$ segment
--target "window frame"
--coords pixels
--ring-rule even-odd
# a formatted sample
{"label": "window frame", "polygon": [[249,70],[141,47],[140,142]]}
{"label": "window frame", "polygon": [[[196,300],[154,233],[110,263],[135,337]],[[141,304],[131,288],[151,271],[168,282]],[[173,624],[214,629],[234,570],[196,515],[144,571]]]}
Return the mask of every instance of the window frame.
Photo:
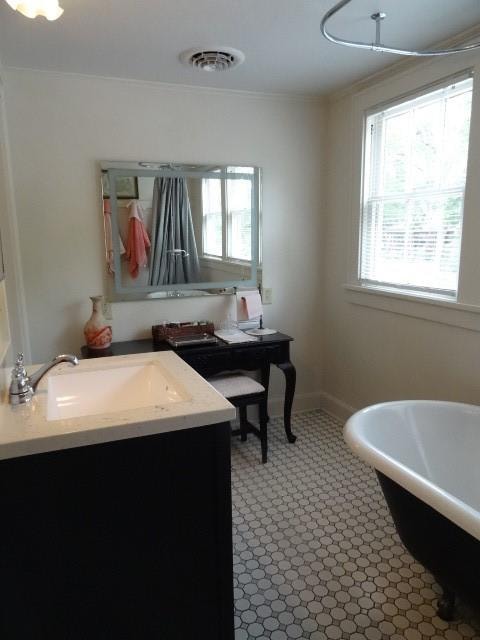
{"label": "window frame", "polygon": [[[377,123],[377,129],[370,135],[368,129],[374,126],[372,118],[377,117],[383,126],[382,113],[388,110],[390,117],[405,110],[406,103],[413,103],[408,110],[433,102],[432,94],[448,89],[453,85],[470,80],[472,84],[471,92],[473,101],[473,73],[468,71],[416,90],[400,98],[367,109],[364,114],[363,127],[362,188],[361,196],[362,200],[359,223],[358,256],[358,285],[391,292],[397,291],[401,294],[417,295],[437,299],[457,300],[459,271],[457,275],[457,288],[453,289],[396,283],[385,280],[374,280],[367,277],[362,277],[362,264],[364,251],[363,234],[366,224],[366,210],[367,202],[388,200],[392,195],[375,196],[370,194],[369,186],[373,177],[372,166],[380,164],[379,156],[382,152],[381,144],[384,127]],[[466,179],[464,186],[440,190],[433,188],[424,190],[401,192],[397,194],[399,200],[409,195],[410,199],[424,195],[445,195],[448,191],[462,198],[462,223],[464,206]],[[467,165],[470,151],[470,146],[467,151]]]}
{"label": "window frame", "polygon": [[[202,188],[202,218],[201,241],[201,253],[199,256],[200,259],[212,260],[217,262],[222,261],[225,253],[225,207],[224,194],[223,181],[221,178],[211,177],[203,177],[201,186]],[[222,255],[212,254],[205,251],[205,238],[206,230],[205,219],[209,214],[204,214],[203,201],[203,193],[204,183],[208,180],[220,180],[221,211],[222,247]]]}
{"label": "window frame", "polygon": [[[352,93],[350,102],[351,114],[349,133],[352,141],[350,206],[349,227],[345,230],[348,239],[346,280],[342,286],[345,300],[354,304],[473,330],[480,331],[480,262],[478,258],[478,243],[475,239],[480,239],[480,218],[477,214],[480,200],[480,181],[475,180],[475,175],[480,175],[480,85],[478,78],[480,71],[480,58],[472,54],[465,57],[440,61],[416,62],[414,67]],[[457,297],[427,294],[422,291],[415,291],[364,284],[359,280],[360,268],[360,224],[362,212],[364,187],[365,130],[367,118],[370,113],[383,107],[390,107],[469,76],[473,77],[472,105],[464,203],[463,226]]]}

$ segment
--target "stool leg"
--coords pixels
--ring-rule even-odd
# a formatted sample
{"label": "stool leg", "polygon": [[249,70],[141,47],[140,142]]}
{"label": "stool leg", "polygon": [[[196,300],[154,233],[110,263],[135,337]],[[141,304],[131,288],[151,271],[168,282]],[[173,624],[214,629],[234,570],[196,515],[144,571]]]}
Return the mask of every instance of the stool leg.
{"label": "stool leg", "polygon": [[241,436],[240,438],[242,442],[246,441],[247,439],[247,410],[245,406],[239,407],[240,430]]}
{"label": "stool leg", "polygon": [[266,398],[259,403],[259,415],[260,433],[261,445],[262,459],[262,463],[267,463],[268,440],[267,429],[268,417],[267,400]]}

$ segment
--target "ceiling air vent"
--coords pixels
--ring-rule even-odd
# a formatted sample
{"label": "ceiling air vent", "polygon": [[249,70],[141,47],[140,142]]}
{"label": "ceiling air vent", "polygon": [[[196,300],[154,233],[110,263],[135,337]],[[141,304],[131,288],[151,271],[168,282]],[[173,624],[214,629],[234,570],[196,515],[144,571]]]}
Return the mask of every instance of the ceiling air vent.
{"label": "ceiling air vent", "polygon": [[193,49],[183,52],[180,56],[180,60],[185,64],[199,70],[213,72],[230,70],[239,65],[245,60],[245,56],[241,51],[228,47],[223,47],[219,48],[213,47],[207,47],[200,49]]}

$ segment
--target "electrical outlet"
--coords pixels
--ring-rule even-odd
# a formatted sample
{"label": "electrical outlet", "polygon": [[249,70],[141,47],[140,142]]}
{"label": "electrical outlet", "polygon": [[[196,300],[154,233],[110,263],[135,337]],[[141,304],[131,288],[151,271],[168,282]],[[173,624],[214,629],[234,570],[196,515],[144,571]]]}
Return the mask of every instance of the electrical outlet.
{"label": "electrical outlet", "polygon": [[104,301],[102,307],[103,314],[106,320],[112,320],[112,310],[110,302]]}
{"label": "electrical outlet", "polygon": [[273,297],[272,288],[263,288],[262,293],[262,301],[264,305],[267,305],[272,304]]}

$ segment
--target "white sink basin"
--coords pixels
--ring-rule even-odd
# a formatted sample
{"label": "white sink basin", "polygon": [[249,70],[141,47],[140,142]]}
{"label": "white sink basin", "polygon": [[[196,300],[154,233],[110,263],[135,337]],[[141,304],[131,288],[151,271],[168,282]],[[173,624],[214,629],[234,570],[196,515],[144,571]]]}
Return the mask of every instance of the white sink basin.
{"label": "white sink basin", "polygon": [[188,400],[189,396],[185,391],[168,373],[159,363],[151,362],[135,365],[121,366],[113,368],[67,372],[48,376],[47,420],[51,421],[117,412],[148,407],[161,407]]}

